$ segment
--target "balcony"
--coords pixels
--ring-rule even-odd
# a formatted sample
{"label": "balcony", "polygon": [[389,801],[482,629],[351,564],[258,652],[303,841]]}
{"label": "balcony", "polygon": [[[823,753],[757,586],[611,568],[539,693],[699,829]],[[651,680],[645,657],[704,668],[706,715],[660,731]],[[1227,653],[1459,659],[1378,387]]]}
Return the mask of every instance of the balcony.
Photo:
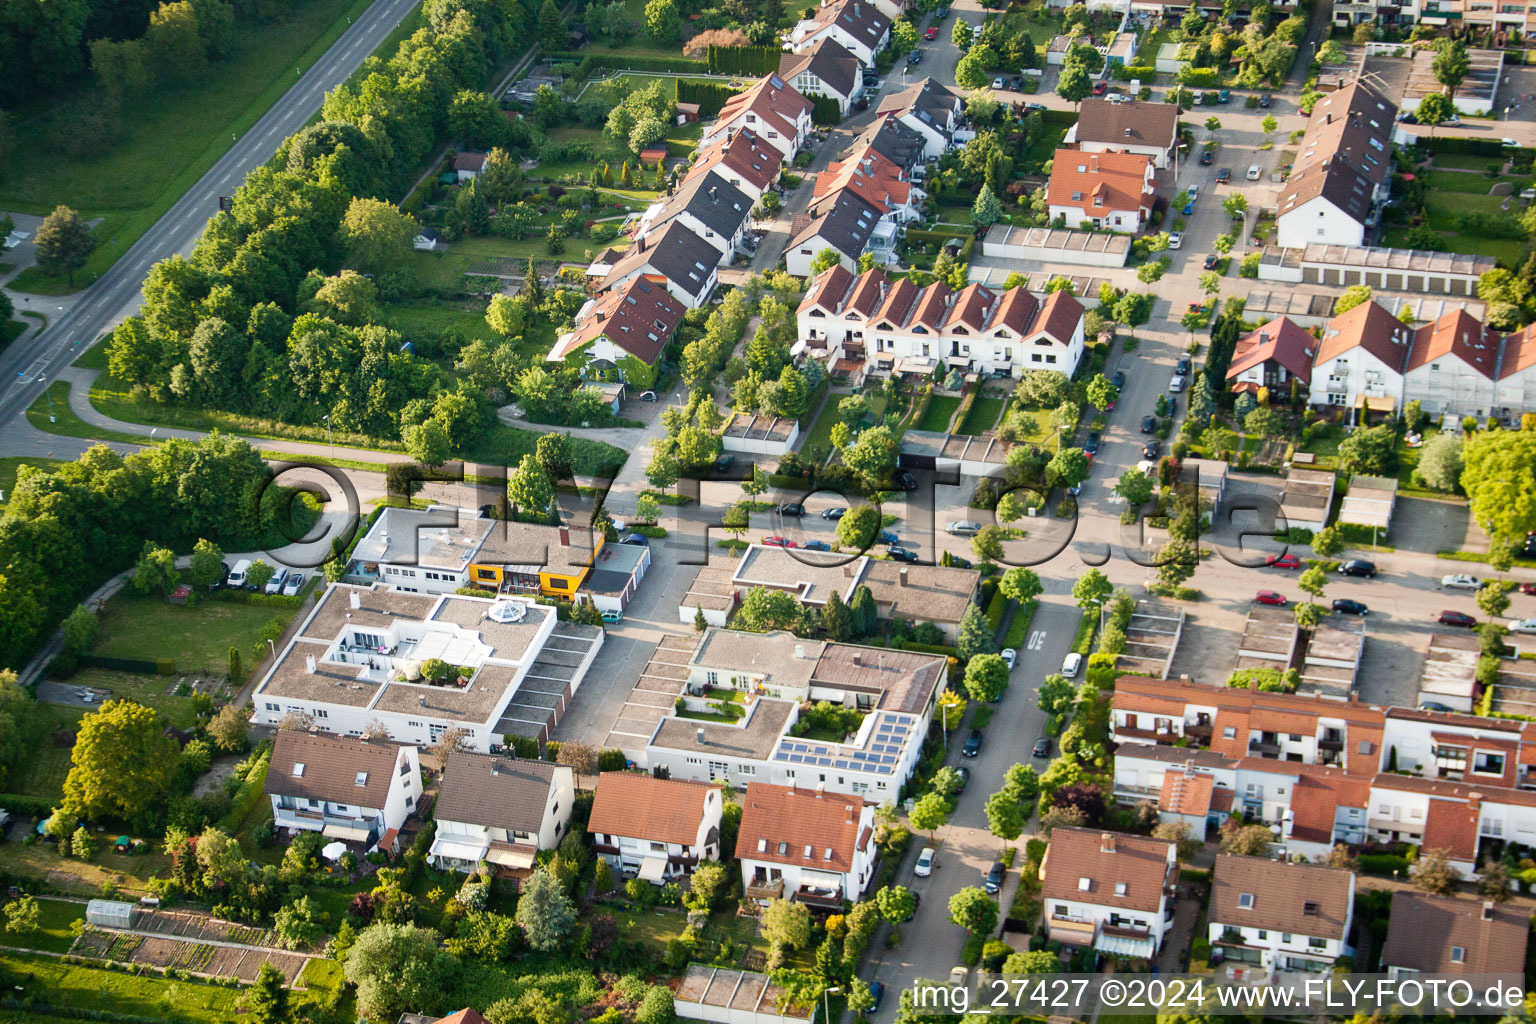
{"label": "balcony", "polygon": [[745,891],[748,898],[755,899],[776,899],[782,897],[784,886],[783,877],[770,880],[764,879],[754,879],[753,883],[747,886]]}
{"label": "balcony", "polygon": [[1144,729],[1125,726],[1117,726],[1114,730],[1115,735],[1120,738],[1130,738],[1146,740],[1164,744],[1171,744],[1179,735],[1170,728],[1161,730]]}
{"label": "balcony", "polygon": [[1199,740],[1203,746],[1208,744],[1213,735],[1213,725],[1209,723],[1198,723],[1192,724],[1186,723],[1184,727],[1184,734],[1193,740]]}
{"label": "balcony", "polygon": [[1342,738],[1325,738],[1318,740],[1318,748],[1323,751],[1341,752],[1343,748],[1343,742]]}
{"label": "balcony", "polygon": [[1266,757],[1278,757],[1280,750],[1280,744],[1276,741],[1250,740],[1248,748],[1251,753]]}
{"label": "balcony", "polygon": [[792,902],[799,902],[811,907],[833,910],[841,912],[843,903],[841,886],[837,887],[802,885],[793,893]]}

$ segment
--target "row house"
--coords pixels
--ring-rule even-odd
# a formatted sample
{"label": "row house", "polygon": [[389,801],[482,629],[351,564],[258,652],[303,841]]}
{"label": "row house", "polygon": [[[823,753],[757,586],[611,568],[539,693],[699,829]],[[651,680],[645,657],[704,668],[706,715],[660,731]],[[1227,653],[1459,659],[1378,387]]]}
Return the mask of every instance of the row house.
{"label": "row house", "polygon": [[556,849],[563,837],[575,800],[572,768],[548,762],[455,750],[447,755],[434,814],[437,829],[427,859],[436,868],[470,873],[482,862],[513,878],[524,877],[534,867],[539,851]]}
{"label": "row house", "polygon": [[1226,375],[1227,386],[1234,391],[1256,391],[1263,387],[1278,397],[1286,394],[1295,380],[1303,393],[1309,393],[1313,362],[1318,350],[1318,340],[1308,331],[1287,317],[1281,316],[1265,324],[1251,334],[1238,341]]}
{"label": "row house", "polygon": [[1052,369],[1072,375],[1084,349],[1084,307],[1068,291],[1057,291],[1040,300],[1020,286],[999,293],[975,283],[957,292],[941,281],[919,288],[906,279],[893,280],[877,269],[855,277],[843,268],[832,268],[815,280],[797,311],[799,342],[838,372],[845,360],[862,360],[864,372],[926,373],[941,365],[991,375],[1020,377],[1025,370]]}
{"label": "row house", "polygon": [[1348,870],[1320,865],[1271,861],[1263,857],[1219,855],[1213,869],[1207,929],[1212,949],[1227,964],[1250,964],[1272,977],[1279,972],[1330,973],[1340,956],[1353,956],[1354,948],[1348,943],[1353,914],[1356,875]]}
{"label": "row house", "polygon": [[929,78],[925,78],[883,99],[877,109],[876,118],[894,120],[924,140],[924,159],[936,159],[959,144],[956,135],[963,122],[963,107],[961,94]]}
{"label": "row house", "polygon": [[792,275],[805,278],[810,275],[812,262],[822,252],[829,249],[837,253],[840,265],[850,270],[856,268],[862,254],[871,253],[879,264],[888,262],[893,256],[899,229],[889,207],[867,198],[854,188],[843,188],[822,197],[804,214],[795,215],[791,223],[791,237],[785,251],[786,270]]}
{"label": "row house", "polygon": [[1077,150],[1059,149],[1055,151],[1047,193],[1049,216],[1053,221],[1059,218],[1069,228],[1090,228],[1137,233],[1146,228],[1155,200],[1155,168],[1150,157],[1136,153],[1085,153]]}
{"label": "row house", "polygon": [[884,208],[883,218],[899,225],[920,219],[927,193],[912,182],[907,170],[870,148],[858,156],[832,162],[827,170],[817,175],[811,205],[812,211],[831,194],[844,189],[851,189],[871,203]]}
{"label": "row house", "polygon": [[613,289],[637,278],[643,278],[661,286],[688,309],[698,308],[706,304],[718,283],[719,247],[691,230],[686,224],[673,220],[655,234],[639,240],[614,261],[600,285],[601,290]]}
{"label": "row house", "polygon": [[1048,938],[1070,945],[1091,947],[1109,955],[1150,959],[1156,956],[1172,926],[1177,875],[1177,844],[1168,840],[1075,827],[1058,827],[1051,832],[1039,872]]}
{"label": "row house", "polygon": [[741,129],[751,130],[765,145],[780,153],[780,165],[789,164],[806,141],[812,129],[811,104],[806,97],[776,74],[769,74],[749,89],[735,95],[722,107],[716,121],[705,129],[698,147],[702,152]]}
{"label": "row house", "polygon": [[587,830],[593,837],[593,850],[605,859],[616,873],[660,885],[690,874],[701,860],[719,860],[721,849],[722,793],[720,787],[683,780],[664,779],[633,772],[606,772],[599,775]]}
{"label": "row house", "polygon": [[1281,247],[1299,247],[1316,243],[1350,246],[1362,246],[1368,228],[1375,223],[1380,206],[1391,196],[1392,134],[1397,113],[1397,105],[1368,85],[1358,82],[1324,95],[1313,108],[1291,173],[1282,186],[1278,200],[1277,241]]}
{"label": "row house", "polygon": [[796,54],[806,54],[829,40],[856,57],[866,68],[874,69],[876,55],[889,44],[892,19],[879,5],[868,0],[825,0],[808,19],[800,21],[789,33],[787,49]]}
{"label": "row house", "polygon": [[820,37],[807,51],[785,53],[781,58],[778,72],[781,78],[807,97],[821,96],[835,101],[842,116],[848,115],[856,98],[863,91],[865,79],[863,61],[833,37]]}
{"label": "row house", "polygon": [[712,146],[699,150],[683,181],[683,186],[698,177],[716,174],[748,197],[753,205],[759,203],[763,194],[780,176],[782,165],[780,152],[769,145],[755,132],[746,128],[739,128],[719,138]]}
{"label": "row house", "polygon": [[753,782],[745,787],[736,846],[746,897],[764,903],[780,897],[822,912],[842,913],[845,900],[857,902],[873,879],[878,858],[874,840],[874,803],[823,790]]}
{"label": "row house", "polygon": [[1523,976],[1530,931],[1529,913],[1509,905],[1449,896],[1437,896],[1401,889],[1393,894],[1386,936],[1381,958],[1382,966],[1393,979],[1410,978],[1414,975],[1500,974],[1516,978]]}
{"label": "row house", "polygon": [[648,208],[642,215],[634,235],[639,244],[656,237],[669,226],[680,225],[716,250],[715,263],[728,266],[735,255],[746,251],[740,248],[748,228],[754,200],[719,173],[712,171],[686,178],[670,196]]}

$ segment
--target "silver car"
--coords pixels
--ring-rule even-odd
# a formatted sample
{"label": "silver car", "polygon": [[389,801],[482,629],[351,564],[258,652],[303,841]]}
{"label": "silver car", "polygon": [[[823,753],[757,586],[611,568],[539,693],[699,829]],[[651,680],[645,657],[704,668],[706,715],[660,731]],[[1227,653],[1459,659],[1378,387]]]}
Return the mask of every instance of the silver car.
{"label": "silver car", "polygon": [[955,521],[949,523],[946,528],[947,532],[954,535],[973,535],[977,533],[981,530],[982,526],[979,522],[973,521]]}

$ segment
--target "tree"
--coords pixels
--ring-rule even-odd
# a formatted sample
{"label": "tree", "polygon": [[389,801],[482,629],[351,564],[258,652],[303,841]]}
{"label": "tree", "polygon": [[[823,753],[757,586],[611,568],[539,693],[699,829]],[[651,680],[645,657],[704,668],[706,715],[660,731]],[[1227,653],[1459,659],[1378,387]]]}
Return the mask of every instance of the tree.
{"label": "tree", "polygon": [[859,434],[856,442],[842,453],[843,462],[867,487],[874,488],[887,480],[896,467],[900,446],[887,426],[881,425],[865,429]]}
{"label": "tree", "polygon": [[263,961],[256,978],[245,994],[245,1003],[250,1019],[259,1024],[282,1024],[289,1020],[288,1009],[288,990],[284,983],[285,975],[269,962]]}
{"label": "tree", "polygon": [[1323,559],[1330,559],[1337,555],[1344,550],[1344,540],[1337,526],[1328,526],[1314,534],[1312,541],[1312,547],[1314,554]]}
{"label": "tree", "polygon": [[1454,491],[1459,484],[1463,469],[1463,438],[1450,430],[1435,435],[1424,446],[1414,473],[1416,479],[1424,486],[1447,492]]}
{"label": "tree", "polygon": [[998,590],[1006,596],[1021,603],[1031,600],[1043,592],[1043,586],[1037,573],[1030,569],[1022,567],[1013,567],[1006,571],[998,582]]}
{"label": "tree", "polygon": [[1220,130],[1222,126],[1220,120],[1213,115],[1208,117],[1204,123],[1205,128],[1210,132],[1214,133]]}
{"label": "tree", "polygon": [[92,610],[83,605],[79,605],[64,619],[61,625],[64,647],[66,651],[75,654],[85,653],[95,646],[100,630],[99,620]]}
{"label": "tree", "polygon": [[842,258],[840,252],[830,247],[822,249],[815,254],[809,266],[809,273],[812,278],[833,267],[840,265]]}
{"label": "tree", "polygon": [[645,20],[647,32],[653,40],[663,43],[676,43],[680,35],[683,23],[674,0],[649,0],[645,8]]}
{"label": "tree", "polygon": [[981,654],[969,659],[963,679],[963,685],[968,695],[973,699],[990,703],[999,699],[1009,685],[1009,671],[1006,663],[999,654]]}
{"label": "tree", "polygon": [[313,945],[320,935],[320,928],[315,909],[310,897],[306,895],[286,903],[274,913],[274,929],[281,947],[287,949],[302,949]]}
{"label": "tree", "polygon": [[913,828],[928,833],[931,841],[938,828],[946,823],[952,808],[950,803],[940,792],[929,792],[920,797],[914,804],[909,816],[909,822]]}
{"label": "tree", "polygon": [[553,0],[544,0],[538,15],[539,36],[546,50],[564,50],[570,46],[570,40],[559,9]]}
{"label": "tree", "polygon": [[247,744],[248,721],[240,709],[231,703],[225,705],[215,714],[206,727],[207,734],[216,748],[225,753],[233,753],[243,750]]}
{"label": "tree", "polygon": [[1250,433],[1265,437],[1276,435],[1283,429],[1284,417],[1277,409],[1271,406],[1263,406],[1255,409],[1246,416],[1243,423],[1245,429]]}
{"label": "tree", "polygon": [[1351,473],[1381,474],[1387,472],[1392,462],[1396,440],[1395,429],[1387,424],[1375,427],[1356,430],[1338,444],[1340,467]]}
{"label": "tree", "polygon": [[1328,581],[1325,571],[1321,564],[1314,564],[1304,571],[1298,580],[1298,588],[1318,600],[1322,600]]}
{"label": "tree", "polygon": [[23,937],[32,935],[40,930],[40,904],[32,895],[26,895],[11,900],[4,905],[5,929],[10,934]]}
{"label": "tree", "polygon": [[1420,850],[1419,855],[1410,866],[1410,879],[1415,889],[1430,895],[1450,895],[1462,873],[1451,865],[1449,851],[1442,849]]}
{"label": "tree", "polygon": [[660,512],[659,502],[656,496],[650,493],[643,493],[636,498],[636,520],[653,523],[659,518]]}
{"label": "tree", "polygon": [[1166,257],[1155,261],[1150,261],[1137,268],[1136,276],[1139,282],[1149,286],[1159,281],[1164,275],[1171,263]]}
{"label": "tree", "polygon": [[809,942],[811,935],[811,920],[809,912],[804,904],[774,898],[763,911],[761,933],[770,944],[781,949],[801,949]]}
{"label": "tree", "polygon": [[742,601],[734,621],[735,628],[753,632],[766,632],[778,630],[792,630],[802,619],[802,609],[794,595],[787,592],[763,587],[754,587]]}
{"label": "tree", "polygon": [[67,274],[69,287],[73,288],[73,276],[76,271],[83,268],[95,246],[95,240],[91,231],[73,209],[59,204],[45,219],[38,229],[34,240],[36,266],[42,273],[54,277]]}
{"label": "tree", "polygon": [[1339,295],[1335,303],[1335,315],[1339,315],[1367,302],[1372,301],[1373,293],[1371,288],[1367,285],[1352,285],[1345,288]]}
{"label": "tree", "polygon": [[1223,202],[1223,208],[1233,220],[1243,219],[1248,205],[1246,197],[1239,193],[1232,193]]}
{"label": "tree", "polygon": [[250,589],[259,591],[265,588],[266,583],[270,581],[275,571],[274,567],[262,559],[257,559],[252,564],[247,574],[247,582]]}
{"label": "tree", "polygon": [[1434,127],[1450,119],[1454,112],[1454,107],[1450,99],[1442,93],[1432,93],[1423,97],[1420,101],[1415,112],[1420,123]]}
{"label": "tree", "polygon": [[997,925],[999,908],[996,900],[989,896],[979,887],[971,886],[962,889],[950,898],[948,905],[950,921],[966,929],[973,935],[986,935],[991,933]]}
{"label": "tree", "polygon": [[901,923],[911,918],[917,909],[917,900],[914,894],[904,886],[893,885],[891,886],[882,886],[875,895],[875,900],[882,917],[887,921],[893,924]]}
{"label": "tree", "polygon": [[1486,859],[1483,863],[1479,873],[1480,877],[1477,884],[1479,897],[1484,900],[1499,903],[1508,901],[1511,895],[1510,890],[1511,882],[1509,870],[1501,860]]}
{"label": "tree", "polygon": [[1086,98],[1091,90],[1091,85],[1087,71],[1080,66],[1073,64],[1064,67],[1059,76],[1056,91],[1061,98],[1076,105]]}
{"label": "tree", "polygon": [[[439,934],[431,928],[419,928],[414,924],[374,923],[360,932],[347,955],[344,971],[346,980],[356,986],[358,1015],[378,1020],[397,1020],[403,1012],[437,1006],[456,961],[453,956],[439,948]],[[533,877],[546,873],[541,868]]]}
{"label": "tree", "polygon": [[857,635],[852,612],[836,591],[831,591],[822,609],[821,616],[821,625],[829,639],[839,642],[847,642]]}
{"label": "tree", "polygon": [[559,751],[556,759],[557,763],[571,767],[576,778],[576,787],[581,788],[583,776],[598,774],[598,750],[577,740],[568,739],[561,742]]}
{"label": "tree", "polygon": [[1152,298],[1149,293],[1128,292],[1117,300],[1114,309],[1114,319],[1128,327],[1134,334],[1134,328],[1143,324],[1149,319],[1152,306]]}
{"label": "tree", "polygon": [[386,201],[366,198],[354,198],[350,203],[343,218],[337,238],[346,250],[346,265],[361,272],[382,275],[403,266],[409,258],[413,239],[419,230],[419,225],[414,218],[401,212],[392,204]]}
{"label": "tree", "polygon": [[982,528],[972,539],[972,550],[978,560],[986,562],[995,562],[1003,557],[1003,549],[1002,542],[1005,537],[1000,527],[990,525]]}
{"label": "tree", "polygon": [[404,427],[401,432],[406,451],[415,461],[430,467],[440,466],[452,456],[452,443],[446,426],[437,418],[429,418],[419,424]]}
{"label": "tree", "polygon": [[1152,480],[1146,473],[1133,469],[1122,474],[1115,486],[1115,490],[1133,509],[1142,506],[1151,498],[1154,487]]}
{"label": "tree", "polygon": [[71,767],[64,785],[64,811],[68,816],[91,821],[105,817],[132,818],[162,799],[176,768],[179,750],[175,739],[162,733],[163,725],[159,713],[129,700],[113,700],[83,717],[71,755]]}
{"label": "tree", "polygon": [[[534,457],[551,484],[559,480],[571,478],[573,474],[570,441],[568,434],[546,433],[540,435],[535,447]],[[653,507],[655,499],[651,497]]]}
{"label": "tree", "polygon": [[564,943],[576,921],[576,911],[563,887],[547,867],[539,867],[525,882],[516,907],[515,920],[521,928],[530,947],[543,952],[555,951]]}
{"label": "tree", "polygon": [[1273,836],[1268,826],[1257,824],[1243,826],[1235,824],[1235,819],[1229,819],[1230,824],[1222,829],[1220,843],[1222,852],[1235,855],[1252,856],[1261,856],[1266,853]]}
{"label": "tree", "polygon": [[1445,96],[1453,99],[1457,89],[1470,70],[1470,60],[1465,41],[1446,38],[1439,41],[1437,56],[1433,58],[1431,69],[1435,79],[1445,87]]}
{"label": "tree", "polygon": [[1000,201],[989,184],[983,183],[972,208],[972,217],[973,223],[982,228],[989,228],[1003,218],[1004,212]]}
{"label": "tree", "polygon": [[1088,383],[1086,387],[1086,395],[1090,403],[1101,410],[1108,410],[1118,401],[1119,389],[1107,378],[1102,374],[1096,374]]}
{"label": "tree", "polygon": [[223,551],[220,546],[206,539],[199,539],[194,546],[188,573],[188,581],[196,587],[209,587],[222,582],[226,574]]}
{"label": "tree", "polygon": [[963,52],[969,50],[973,42],[974,38],[972,27],[963,20],[957,19],[952,29],[952,43]]}
{"label": "tree", "polygon": [[1490,620],[1502,617],[1507,611],[1511,602],[1510,591],[1514,586],[1513,582],[1506,580],[1489,580],[1475,593],[1475,600],[1478,607]]}
{"label": "tree", "polygon": [[1007,975],[1057,973],[1061,969],[1058,955],[1045,949],[1017,952],[1009,955],[1002,965],[1002,972]]}
{"label": "tree", "polygon": [[1479,431],[1471,436],[1464,443],[1461,485],[1468,497],[1473,517],[1492,539],[1510,545],[1522,544],[1527,533],[1536,529],[1536,489],[1530,488],[1529,481],[1536,477],[1536,431]]}
{"label": "tree", "polygon": [[1088,475],[1090,463],[1086,452],[1082,448],[1068,447],[1062,449],[1053,456],[1047,466],[1047,473],[1051,479],[1063,486],[1072,487],[1079,486]]}
{"label": "tree", "polygon": [[522,458],[517,469],[511,475],[508,482],[508,500],[525,516],[544,516],[548,513],[555,499],[554,485],[534,454],[526,454]]}
{"label": "tree", "polygon": [[1015,840],[1021,835],[1027,817],[1017,793],[1005,788],[991,795],[984,807],[988,822],[989,831],[1006,844]]}
{"label": "tree", "polygon": [[1087,613],[1093,613],[1113,594],[1113,585],[1099,568],[1089,568],[1073,583],[1072,596],[1079,606]]}
{"label": "tree", "polygon": [[485,317],[487,324],[498,334],[505,338],[520,337],[524,331],[528,312],[528,303],[526,299],[498,294],[489,301]]}
{"label": "tree", "polygon": [[985,616],[980,608],[975,604],[966,606],[957,633],[957,655],[964,661],[980,654],[994,653],[997,649],[994,632],[988,624]]}

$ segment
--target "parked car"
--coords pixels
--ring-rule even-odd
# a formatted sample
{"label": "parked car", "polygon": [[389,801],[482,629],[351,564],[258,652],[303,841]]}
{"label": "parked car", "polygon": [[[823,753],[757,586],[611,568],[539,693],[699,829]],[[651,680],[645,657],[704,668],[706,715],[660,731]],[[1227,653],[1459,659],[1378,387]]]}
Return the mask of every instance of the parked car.
{"label": "parked car", "polygon": [[761,543],[766,546],[773,546],[787,548],[793,548],[798,547],[797,542],[779,535],[763,536]]}
{"label": "parked car", "polygon": [[282,594],[286,596],[295,596],[299,594],[307,580],[305,574],[299,573],[293,573],[289,575],[282,588]]}
{"label": "parked car", "polygon": [[226,581],[227,585],[232,588],[244,588],[248,586],[249,572],[253,562],[249,559],[238,560],[228,574]]}
{"label": "parked car", "polygon": [[1099,449],[1101,441],[1099,437],[1095,435],[1090,435],[1084,443],[1083,450],[1089,457],[1091,462],[1096,455]]}
{"label": "parked car", "polygon": [[1104,96],[1108,89],[1108,83],[1102,81],[1094,83],[1091,93],[1095,96]]}
{"label": "parked car", "polygon": [[1068,678],[1075,678],[1080,670],[1082,662],[1082,655],[1076,652],[1070,652],[1065,658],[1062,667],[1061,673]]}
{"label": "parked car", "polygon": [[888,556],[893,560],[909,564],[919,562],[919,557],[916,552],[906,548],[898,546],[892,546],[887,549]]}
{"label": "parked car", "polygon": [[1365,616],[1369,611],[1365,604],[1357,600],[1341,598],[1332,601],[1332,610],[1339,613]]}
{"label": "parked car", "polygon": [[1441,584],[1442,588],[1473,590],[1480,589],[1480,581],[1476,577],[1466,574],[1452,574],[1442,577]]}
{"label": "parked car", "polygon": [[914,875],[921,877],[928,877],[932,873],[936,852],[932,847],[925,847],[920,853],[914,868]]}
{"label": "parked car", "polygon": [[1018,653],[1015,648],[1005,648],[999,652],[1010,672],[1015,666],[1017,661]]}
{"label": "parked car", "polygon": [[1186,216],[1191,216],[1194,211],[1195,202],[1191,198],[1181,209],[1181,215]]}
{"label": "parked car", "polygon": [[1178,232],[1172,232],[1169,236],[1169,249],[1181,249],[1183,240],[1182,233]]}
{"label": "parked car", "polygon": [[971,776],[970,768],[963,766],[956,766],[953,770],[959,781],[955,791],[956,794],[963,793]]}
{"label": "parked car", "polygon": [[1298,569],[1302,567],[1302,561],[1294,554],[1288,552],[1283,554],[1271,556],[1267,559],[1265,564],[1271,567],[1283,569]]}
{"label": "parked car", "polygon": [[1529,595],[1536,595],[1536,583],[1521,583],[1519,589],[1522,594]]}
{"label": "parked car", "polygon": [[923,38],[927,41],[934,41],[938,36],[939,31],[937,26],[931,26],[925,30]]}
{"label": "parked car", "polygon": [[909,65],[917,65],[923,62],[923,50],[913,50],[908,56],[906,62]]}
{"label": "parked car", "polygon": [[1187,376],[1190,372],[1192,368],[1192,362],[1190,356],[1180,356],[1176,363],[1175,372],[1180,376]]}
{"label": "parked car", "polygon": [[872,1014],[878,1013],[883,999],[883,995],[885,988],[884,983],[877,981],[872,981],[867,984],[870,999],[869,1006],[867,1013]]}
{"label": "parked car", "polygon": [[1230,90],[1226,88],[1221,88],[1218,92],[1218,103],[1223,104],[1229,104],[1231,96]]}
{"label": "parked car", "polygon": [[716,457],[714,464],[714,470],[723,472],[729,469],[735,463],[734,455],[730,453],[723,453]]}
{"label": "parked car", "polygon": [[968,735],[961,750],[962,756],[974,758],[978,756],[983,743],[983,735],[981,730],[973,728]]}
{"label": "parked car", "polygon": [[982,526],[979,522],[967,520],[950,522],[946,528],[948,533],[956,535],[973,535],[977,533],[981,530]]}
{"label": "parked car", "polygon": [[1223,168],[1218,170],[1216,180],[1218,184],[1225,184],[1230,182],[1232,173],[1230,168]]}
{"label": "parked car", "polygon": [[911,472],[906,470],[900,470],[897,475],[897,484],[905,491],[913,491],[917,489],[917,483],[915,478]]}
{"label": "parked car", "polygon": [[831,546],[827,542],[818,540],[813,540],[805,542],[802,546],[802,549],[808,551],[820,551],[825,552],[831,550]]}
{"label": "parked car", "polygon": [[1515,619],[1510,621],[1509,628],[1510,632],[1525,634],[1536,634],[1536,618],[1527,618],[1523,619]]}
{"label": "parked car", "polygon": [[643,546],[649,546],[649,538],[642,534],[631,532],[623,534],[619,539],[619,543],[624,544]]}
{"label": "parked car", "polygon": [[1208,254],[1203,261],[1203,269],[1207,271],[1215,270],[1219,261],[1219,257],[1214,254]]}
{"label": "parked car", "polygon": [[1377,571],[1376,566],[1372,562],[1362,559],[1352,559],[1343,563],[1339,568],[1340,574],[1357,577],[1373,578]]}
{"label": "parked car", "polygon": [[848,508],[840,506],[822,510],[821,517],[825,520],[830,520],[834,521],[839,520],[847,513]]}
{"label": "parked car", "polygon": [[1032,757],[1039,758],[1049,758],[1051,754],[1051,749],[1052,745],[1049,737],[1042,737],[1037,739],[1033,747],[1032,753]]}
{"label": "parked car", "polygon": [[1451,713],[1455,710],[1443,703],[1434,701],[1424,701],[1417,704],[1417,709],[1421,711],[1427,711],[1443,713]]}
{"label": "parked car", "polygon": [[1140,433],[1149,434],[1155,430],[1157,423],[1156,417],[1151,415],[1147,415],[1142,418],[1140,429]]}
{"label": "parked car", "polygon": [[1171,376],[1168,388],[1169,392],[1175,394],[1181,393],[1184,389],[1185,383],[1185,378],[1181,375],[1176,374]]}
{"label": "parked car", "polygon": [[1118,370],[1111,376],[1111,383],[1118,389],[1123,389],[1125,384],[1125,375],[1123,371]]}
{"label": "parked car", "polygon": [[1270,109],[1272,102],[1272,98],[1270,94],[1266,93],[1261,95],[1258,102],[1258,106],[1262,109]]}
{"label": "parked car", "polygon": [[973,568],[973,563],[968,559],[950,554],[947,559],[947,566],[955,568],[966,569]]}
{"label": "parked car", "polygon": [[1004,866],[1001,861],[994,861],[984,881],[984,889],[987,894],[994,895],[1000,891],[1005,872]]}
{"label": "parked car", "polygon": [[653,390],[645,390],[638,396],[640,401],[655,402],[658,400],[656,392]]}
{"label": "parked car", "polygon": [[1473,628],[1478,624],[1473,616],[1462,612],[1450,610],[1445,610],[1438,614],[1437,622],[1442,625],[1453,626],[1463,628]]}
{"label": "parked car", "polygon": [[1246,173],[1246,178],[1252,181],[1261,179],[1262,171],[1260,165],[1256,164],[1251,164]]}
{"label": "parked car", "polygon": [[804,516],[804,508],[802,504],[798,503],[784,503],[777,506],[776,511],[780,516],[794,517],[798,518]]}
{"label": "parked car", "polygon": [[1202,166],[1208,166],[1212,164],[1214,159],[1214,152],[1209,149],[1204,149],[1200,155],[1199,162]]}
{"label": "parked car", "polygon": [[280,594],[288,576],[288,570],[281,568],[276,568],[265,587],[265,593],[270,594]]}
{"label": "parked car", "polygon": [[1006,80],[1000,76],[992,79],[991,88],[994,90],[1003,90],[1006,86]]}
{"label": "parked car", "polygon": [[1154,460],[1160,457],[1161,450],[1160,441],[1154,438],[1145,445],[1142,452],[1144,458],[1150,460]]}
{"label": "parked car", "polygon": [[1286,606],[1288,602],[1286,598],[1278,592],[1266,589],[1258,591],[1255,598],[1256,602],[1261,604],[1282,607]]}
{"label": "parked car", "polygon": [[893,530],[883,529],[879,531],[876,540],[880,544],[900,546],[901,542],[899,537]]}

